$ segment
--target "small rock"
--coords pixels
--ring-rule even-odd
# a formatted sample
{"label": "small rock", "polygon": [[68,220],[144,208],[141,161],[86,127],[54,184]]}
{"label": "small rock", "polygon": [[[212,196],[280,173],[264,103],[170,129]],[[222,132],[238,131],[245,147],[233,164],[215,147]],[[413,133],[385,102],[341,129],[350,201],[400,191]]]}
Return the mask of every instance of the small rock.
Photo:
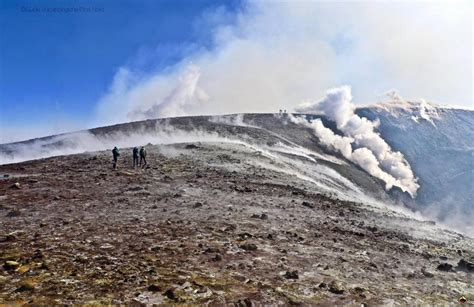
{"label": "small rock", "polygon": [[258,249],[256,245],[252,243],[248,243],[240,245],[240,249],[241,248],[247,251],[254,251]]}
{"label": "small rock", "polygon": [[155,246],[153,246],[149,249],[154,252],[159,252],[161,250],[161,246],[157,245]]}
{"label": "small rock", "polygon": [[469,272],[474,272],[474,264],[466,261],[467,260],[461,259],[458,263],[456,269],[459,270]]}
{"label": "small rock", "polygon": [[204,205],[200,202],[196,202],[193,206],[193,208],[198,208],[203,206]]}
{"label": "small rock", "polygon": [[285,278],[288,279],[299,279],[298,271],[296,270],[294,271],[286,271],[284,275]]}
{"label": "small rock", "polygon": [[41,264],[41,267],[40,265],[39,269],[44,270],[49,270],[49,267],[47,262],[45,261],[44,260]]}
{"label": "small rock", "polygon": [[6,261],[3,266],[5,270],[9,271],[14,270],[16,270],[19,266],[20,268],[20,263],[19,263],[15,261]]}
{"label": "small rock", "polygon": [[9,187],[12,189],[20,189],[21,188],[20,183],[17,182],[13,184]]}
{"label": "small rock", "polygon": [[221,261],[223,259],[221,255],[220,254],[216,254],[212,259],[214,261]]}
{"label": "small rock", "polygon": [[367,229],[368,230],[372,232],[375,232],[379,229],[375,226],[368,226]]}
{"label": "small rock", "polygon": [[132,187],[127,190],[129,191],[139,191],[144,190],[144,188],[140,186],[134,186],[136,187]]}
{"label": "small rock", "polygon": [[194,144],[187,144],[185,147],[185,149],[195,149],[200,148]]}
{"label": "small rock", "polygon": [[339,284],[335,282],[331,282],[328,289],[331,293],[338,294],[342,294],[344,293],[344,289],[342,289],[342,288]]}
{"label": "small rock", "polygon": [[422,268],[421,271],[421,273],[426,277],[430,278],[435,277],[433,276],[435,275],[430,272],[425,270],[425,268]]}
{"label": "small rock", "polygon": [[367,290],[361,287],[357,286],[352,289],[357,293],[361,293],[366,291]]}
{"label": "small rock", "polygon": [[174,289],[169,289],[165,291],[164,296],[165,296],[169,299],[171,300],[175,300],[176,298],[176,296],[173,290]]}
{"label": "small rock", "polygon": [[214,253],[218,253],[220,252],[218,248],[210,247],[209,247],[204,250],[204,254]]}
{"label": "small rock", "polygon": [[33,283],[29,282],[24,282],[20,285],[21,286],[14,291],[17,292],[21,292],[30,291],[34,291],[35,288]]}
{"label": "small rock", "polygon": [[41,250],[37,249],[34,253],[32,259],[42,259],[44,256]]}
{"label": "small rock", "polygon": [[250,299],[246,298],[244,299],[239,299],[236,304],[236,306],[241,307],[252,307],[252,303]]}
{"label": "small rock", "polygon": [[242,233],[238,234],[238,235],[241,240],[245,240],[249,238],[252,238],[253,236],[253,235],[247,232]]}
{"label": "small rock", "polygon": [[149,286],[148,286],[147,290],[151,292],[157,292],[161,291],[160,287],[154,284],[153,284]]}
{"label": "small rock", "polygon": [[309,208],[314,209],[315,206],[313,206],[315,205],[308,202],[304,201],[303,200],[302,205]]}
{"label": "small rock", "polygon": [[437,266],[437,268],[438,270],[447,272],[452,271],[453,267],[451,264],[447,263],[442,263]]}
{"label": "small rock", "polygon": [[21,212],[18,210],[14,209],[10,211],[9,211],[6,216],[7,217],[17,217],[21,215]]}
{"label": "small rock", "polygon": [[10,233],[6,235],[4,240],[2,241],[8,242],[15,241],[17,238],[16,232],[11,232],[13,233]]}

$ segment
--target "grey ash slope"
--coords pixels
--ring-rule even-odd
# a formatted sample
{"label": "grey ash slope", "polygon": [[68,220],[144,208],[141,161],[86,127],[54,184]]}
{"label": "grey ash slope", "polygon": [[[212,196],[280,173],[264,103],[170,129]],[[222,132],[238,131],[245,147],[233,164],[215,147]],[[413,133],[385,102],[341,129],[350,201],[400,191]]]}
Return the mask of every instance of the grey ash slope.
{"label": "grey ash slope", "polygon": [[[67,304],[228,304],[247,305],[252,303],[270,305],[313,304],[384,305],[444,304],[456,302],[462,294],[473,301],[472,272],[474,268],[474,243],[471,239],[385,208],[364,203],[340,200],[319,193],[317,184],[284,171],[284,166],[256,148],[234,143],[206,142],[148,146],[150,168],[134,169],[123,162],[117,172],[110,169],[110,153],[106,151],[55,157],[0,166],[0,172],[12,174],[0,183],[0,254],[0,303],[25,302],[36,305]],[[129,162],[131,153],[123,150],[122,159]],[[19,189],[9,187],[19,181]]]}
{"label": "grey ash slope", "polygon": [[[415,200],[399,190],[393,188],[389,193],[389,197],[421,211],[433,218],[441,219],[451,224],[461,225],[464,230],[472,228],[474,196],[473,160],[474,140],[474,111],[469,111],[434,107],[428,104],[404,103],[390,103],[364,108],[359,108],[356,112],[361,116],[380,121],[379,130],[382,136],[392,148],[403,153],[419,179],[420,188]],[[198,116],[140,121],[93,129],[81,132],[48,137],[11,144],[0,145],[0,164],[63,154],[109,149],[116,145],[123,147],[135,146],[139,143],[167,144],[184,141],[218,139],[237,140],[260,146],[269,147],[276,144],[282,144],[291,148],[297,147],[314,153],[333,157],[344,163],[333,163],[327,159],[314,158],[321,164],[326,165],[376,198],[387,199],[381,183],[350,162],[318,145],[318,140],[310,130],[273,114],[245,114],[222,116]],[[325,125],[338,133],[335,124],[322,118]],[[177,131],[179,136],[172,137]]]}
{"label": "grey ash slope", "polygon": [[[399,104],[393,103],[364,108],[359,108],[356,112],[361,116],[380,121],[379,130],[382,136],[392,148],[403,153],[419,179],[420,188],[415,200],[395,189],[390,192],[390,197],[440,219],[455,219],[456,223],[471,224],[474,217],[472,207],[474,203],[474,161],[473,157],[474,145],[474,111],[469,111],[434,107],[428,104],[405,103]],[[49,137],[10,144],[0,145],[0,164],[56,155],[107,149],[117,144],[123,147],[135,146],[137,142],[164,143],[172,143],[178,141],[193,141],[193,136],[185,137],[185,133],[198,131],[200,135],[193,135],[204,142],[210,134],[214,139],[223,138],[269,147],[280,143],[290,147],[299,147],[319,154],[335,155],[318,145],[318,140],[309,129],[296,125],[285,119],[271,114],[246,114],[216,117],[202,116],[149,120],[98,128],[82,132]],[[379,197],[385,198],[381,183],[348,161],[342,164],[329,162],[325,159],[318,159],[320,163],[327,165],[362,188]],[[322,118],[326,126],[337,132],[336,125]],[[175,138],[171,136],[176,131],[180,131],[180,137]],[[345,160],[336,154],[335,159]]]}
{"label": "grey ash slope", "polygon": [[[9,164],[0,165],[0,174],[9,174],[0,184],[0,303],[24,302],[36,305],[75,304],[102,305],[106,304],[261,305],[355,305],[426,305],[455,303],[461,295],[473,302],[474,240],[469,238],[373,200],[388,197],[380,183],[352,164],[324,151],[311,132],[274,115],[250,114],[245,116],[197,117],[156,120],[126,124],[2,147],[17,154],[21,148],[42,149],[41,154],[64,152],[69,154]],[[157,143],[148,147],[149,168],[132,168],[130,145]],[[111,169],[110,148],[117,143],[122,150],[118,172]]]}
{"label": "grey ash slope", "polygon": [[[336,177],[342,176],[359,188],[362,194],[367,193],[378,199],[388,199],[381,183],[353,164],[319,146],[318,141],[311,130],[295,124],[284,117],[280,117],[273,114],[246,114],[244,115],[210,116],[197,116],[149,120],[108,126],[75,133],[54,136],[17,143],[0,145],[0,158],[3,152],[4,161],[8,162],[8,158],[13,158],[25,156],[30,159],[52,156],[58,153],[65,153],[70,154],[91,151],[109,149],[116,145],[120,147],[129,147],[148,143],[157,144],[169,144],[190,141],[198,141],[207,142],[212,141],[241,142],[256,146],[261,149],[276,152],[281,160],[287,157],[286,165],[289,169],[291,164],[295,169],[302,168],[300,158],[304,155],[304,163],[308,163],[315,167],[314,171],[303,167],[301,176],[307,176],[316,181],[322,181],[321,176],[332,177],[322,174],[331,169]],[[339,192],[344,194],[348,186],[342,186]],[[33,156],[28,155],[33,152]]]}

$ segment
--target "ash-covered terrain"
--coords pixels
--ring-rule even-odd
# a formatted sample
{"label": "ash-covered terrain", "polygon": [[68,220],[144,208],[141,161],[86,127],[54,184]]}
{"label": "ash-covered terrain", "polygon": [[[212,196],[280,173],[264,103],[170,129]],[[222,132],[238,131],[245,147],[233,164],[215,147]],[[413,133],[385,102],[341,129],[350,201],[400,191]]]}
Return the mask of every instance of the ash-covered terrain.
{"label": "ash-covered terrain", "polygon": [[[173,118],[130,123],[1,146],[2,163],[17,162],[0,165],[0,262],[0,303],[75,304],[234,304],[238,305],[267,304],[375,305],[384,304],[455,304],[463,296],[468,303],[473,302],[474,240],[466,234],[456,232],[409,210],[398,201],[410,197],[395,187],[387,191],[384,183],[341,155],[321,145],[312,130],[289,120],[287,115],[247,114],[236,116]],[[146,145],[148,166],[140,168],[132,168],[131,146]],[[117,170],[113,170],[110,149],[119,145],[121,153]],[[334,124],[321,117],[325,126],[337,131]]]}

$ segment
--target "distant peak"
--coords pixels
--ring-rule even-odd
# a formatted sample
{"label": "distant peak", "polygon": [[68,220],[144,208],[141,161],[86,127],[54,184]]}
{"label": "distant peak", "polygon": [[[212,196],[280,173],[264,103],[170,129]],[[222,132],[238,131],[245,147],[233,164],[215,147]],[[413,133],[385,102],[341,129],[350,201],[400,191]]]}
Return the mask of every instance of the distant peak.
{"label": "distant peak", "polygon": [[433,103],[428,102],[421,98],[419,101],[409,101],[401,99],[395,99],[390,101],[378,103],[372,106],[374,108],[383,110],[390,113],[396,117],[397,117],[403,113],[411,115],[411,119],[418,123],[421,120],[425,120],[436,126],[433,120],[439,118],[438,110],[439,106]]}

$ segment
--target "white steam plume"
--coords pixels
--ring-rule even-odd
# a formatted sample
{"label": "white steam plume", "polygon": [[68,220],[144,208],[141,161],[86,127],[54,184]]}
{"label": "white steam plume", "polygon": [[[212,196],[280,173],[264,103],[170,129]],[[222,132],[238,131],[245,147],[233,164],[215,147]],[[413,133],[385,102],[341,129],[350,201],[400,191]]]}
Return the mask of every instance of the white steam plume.
{"label": "white steam plume", "polygon": [[209,100],[208,95],[200,88],[197,85],[200,75],[200,70],[198,66],[194,65],[187,66],[185,71],[179,78],[178,85],[172,90],[170,94],[161,101],[156,101],[149,109],[145,110],[135,109],[128,114],[128,118],[131,120],[137,120],[164,117],[172,117],[185,115],[187,112],[186,108],[190,105]]}
{"label": "white steam plume", "polygon": [[[199,28],[212,41],[212,47],[202,47],[188,54],[177,64],[149,74],[125,67],[119,69],[108,92],[98,102],[95,126],[151,117],[174,115],[212,115],[248,112],[274,112],[279,109],[293,109],[299,101],[323,95],[327,88],[349,80],[354,87],[357,100],[368,103],[378,98],[376,93],[395,86],[409,99],[423,97],[433,100],[461,103],[469,107],[472,103],[472,67],[466,68],[466,63],[472,62],[471,2],[441,3],[408,2],[370,3],[355,1],[332,3],[321,1],[282,1],[278,2],[246,1],[240,11],[231,13],[222,8],[205,13]],[[187,68],[189,61],[200,68],[198,73]],[[455,48],[459,42],[467,39],[466,48]],[[413,28],[428,29],[414,32]],[[219,21],[209,25],[210,20]],[[418,73],[412,73],[415,66]]]}
{"label": "white steam plume", "polygon": [[[347,86],[343,86],[328,91],[326,96],[323,100],[312,103],[305,103],[296,109],[297,112],[306,113],[313,113],[325,115],[328,119],[335,122],[339,130],[344,133],[344,137],[338,136],[331,130],[325,127],[320,119],[307,124],[313,128],[315,133],[319,138],[322,144],[332,149],[340,152],[343,156],[359,165],[372,175],[384,181],[387,189],[396,186],[407,192],[414,198],[419,187],[417,180],[409,164],[400,152],[394,152],[381,136],[376,131],[377,124],[354,113],[355,106],[352,102],[351,88]],[[296,122],[301,123],[301,119]]]}

